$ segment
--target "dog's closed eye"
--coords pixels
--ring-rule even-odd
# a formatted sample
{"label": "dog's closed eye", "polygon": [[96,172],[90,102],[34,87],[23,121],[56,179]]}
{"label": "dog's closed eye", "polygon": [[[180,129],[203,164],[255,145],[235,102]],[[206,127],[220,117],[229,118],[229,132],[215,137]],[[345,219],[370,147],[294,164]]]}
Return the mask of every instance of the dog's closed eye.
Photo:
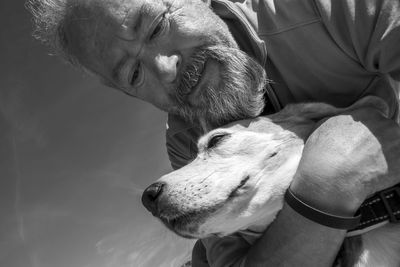
{"label": "dog's closed eye", "polygon": [[223,139],[230,135],[226,133],[220,133],[218,134],[217,134],[213,136],[209,139],[206,147],[208,148],[206,149],[211,149],[215,147],[216,145],[220,143],[222,139]]}

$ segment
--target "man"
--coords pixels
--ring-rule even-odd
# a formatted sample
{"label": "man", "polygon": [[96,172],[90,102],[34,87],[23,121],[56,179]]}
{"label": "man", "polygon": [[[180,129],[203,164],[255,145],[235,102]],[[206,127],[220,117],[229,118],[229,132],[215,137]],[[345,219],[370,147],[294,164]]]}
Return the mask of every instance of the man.
{"label": "man", "polygon": [[[95,74],[105,83],[130,95],[148,102],[169,113],[167,136],[168,151],[173,168],[180,168],[194,157],[196,138],[204,131],[233,120],[273,112],[290,102],[321,101],[340,106],[347,106],[363,96],[373,94],[382,97],[389,105],[391,118],[396,119],[399,113],[397,92],[390,84],[390,80],[400,81],[400,5],[398,1],[293,0],[289,1],[165,0],[60,0],[54,1],[44,0],[31,4],[38,28],[37,36],[48,43],[69,61]],[[296,195],[317,209],[340,216],[352,216],[365,198],[372,193],[398,183],[400,178],[391,171],[391,157],[387,158],[390,171],[377,169],[374,174],[358,169],[359,164],[369,161],[372,169],[376,152],[355,145],[369,141],[355,123],[344,122],[341,118],[334,118],[321,126],[307,143],[302,161],[291,189]],[[326,266],[332,263],[347,231],[324,226],[307,219],[285,204],[277,220],[250,250],[238,236],[233,239],[211,239],[196,243],[193,258],[193,266],[209,265],[228,266],[236,264],[237,256],[229,254],[230,248],[243,244],[243,254],[247,256],[246,266],[276,266],[281,265]],[[382,119],[371,131],[388,139],[392,133],[400,134],[398,128],[393,122]],[[346,131],[353,136],[345,140],[332,140],[336,131]],[[323,125],[337,124],[337,130],[327,132]],[[266,70],[271,83],[265,85],[262,67]],[[371,118],[379,115],[371,113]]]}

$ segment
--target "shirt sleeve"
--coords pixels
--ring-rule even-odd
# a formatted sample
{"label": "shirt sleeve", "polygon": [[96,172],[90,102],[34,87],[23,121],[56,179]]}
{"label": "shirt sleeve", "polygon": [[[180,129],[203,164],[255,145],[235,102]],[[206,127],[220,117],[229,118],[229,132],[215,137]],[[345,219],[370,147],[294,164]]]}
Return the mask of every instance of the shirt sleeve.
{"label": "shirt sleeve", "polygon": [[166,144],[168,156],[171,163],[172,168],[175,170],[180,168],[186,165],[190,162],[196,157],[197,153],[197,141],[201,133],[199,129],[193,126],[188,124],[178,117],[173,115],[169,115],[168,120],[166,134]]}
{"label": "shirt sleeve", "polygon": [[209,237],[201,240],[205,248],[207,260],[210,267],[243,267],[245,263],[247,253],[251,245],[242,237],[238,234],[234,234],[229,236],[221,237]]}
{"label": "shirt sleeve", "polygon": [[334,40],[348,55],[352,57],[358,62],[367,70],[373,73],[382,74],[387,74],[396,81],[400,81],[400,1],[396,0],[315,0],[316,6],[320,14],[326,28]]}

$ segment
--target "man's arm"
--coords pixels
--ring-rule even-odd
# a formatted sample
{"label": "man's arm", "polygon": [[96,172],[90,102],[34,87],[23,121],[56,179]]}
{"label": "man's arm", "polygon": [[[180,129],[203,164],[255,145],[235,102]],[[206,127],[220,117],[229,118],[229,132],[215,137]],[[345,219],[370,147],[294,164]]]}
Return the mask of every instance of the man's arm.
{"label": "man's arm", "polygon": [[[385,118],[378,112],[372,109],[364,109],[353,112],[349,115],[343,115],[331,118],[322,124],[310,137],[306,144],[302,159],[295,178],[290,189],[300,198],[314,207],[332,214],[344,216],[352,216],[365,198],[370,194],[388,187],[400,182],[400,127],[393,121]],[[309,220],[292,210],[287,204],[283,209],[271,226],[250,250],[247,256],[246,266],[289,266],[293,265],[312,266],[331,266],[339,248],[345,236],[345,231],[322,226]]]}
{"label": "man's arm", "polygon": [[[204,267],[208,266],[215,267],[245,267],[249,266],[253,267],[280,266],[331,266],[339,248],[344,238],[345,232],[325,227],[310,221],[294,211],[287,205],[285,205],[277,218],[263,235],[250,249],[250,244],[247,244],[248,251],[241,249],[244,247],[233,244],[227,247],[225,241],[230,239],[230,237],[224,237],[219,240],[215,241],[215,245],[210,248],[215,248],[222,242],[219,252],[209,251],[208,253],[201,240],[197,241],[192,253],[192,267]],[[245,240],[236,240],[235,242],[245,243]],[[211,258],[207,259],[207,254]]]}
{"label": "man's arm", "polygon": [[[318,209],[332,214],[344,216],[352,216],[363,201],[368,195],[398,183],[400,179],[400,127],[393,121],[384,117],[379,111],[372,108],[365,108],[346,114],[330,118],[322,123],[309,138],[304,149],[303,156],[294,180],[290,189],[303,200]],[[213,241],[206,246],[213,251],[206,253],[200,253],[202,245],[199,241],[193,252],[193,266],[204,266],[197,263],[206,264],[205,254],[210,258],[210,266],[325,266],[331,266],[345,236],[345,231],[323,226],[307,219],[293,210],[286,203],[277,218],[251,248],[247,243],[248,249],[235,243],[241,240],[232,241],[227,237]],[[229,262],[229,265],[216,263]]]}
{"label": "man's arm", "polygon": [[246,266],[327,266],[331,266],[334,260],[346,234],[345,231],[326,227],[311,221],[307,219],[293,210],[289,206],[285,204],[278,217],[271,225],[268,230],[252,247],[246,257]]}

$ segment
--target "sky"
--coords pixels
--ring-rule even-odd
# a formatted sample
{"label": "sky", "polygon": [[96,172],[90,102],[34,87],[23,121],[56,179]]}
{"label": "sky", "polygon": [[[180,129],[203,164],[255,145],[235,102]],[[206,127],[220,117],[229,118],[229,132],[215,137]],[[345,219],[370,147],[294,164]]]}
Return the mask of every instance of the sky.
{"label": "sky", "polygon": [[165,130],[166,114],[145,103],[103,86],[95,79],[77,71],[54,56],[50,56],[46,48],[31,37],[31,20],[22,0],[0,0],[0,266],[15,267],[80,267],[177,266],[188,254],[193,241],[183,240],[168,231],[142,207],[140,200],[142,190],[154,181],[171,170],[165,148]]}

